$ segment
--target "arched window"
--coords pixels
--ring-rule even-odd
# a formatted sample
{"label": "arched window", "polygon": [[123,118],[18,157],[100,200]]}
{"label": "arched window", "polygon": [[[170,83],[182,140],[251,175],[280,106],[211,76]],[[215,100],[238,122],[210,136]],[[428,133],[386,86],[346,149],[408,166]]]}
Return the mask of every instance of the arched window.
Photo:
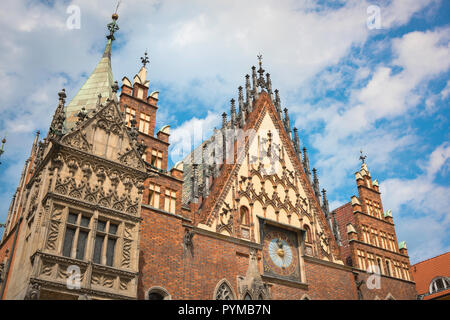
{"label": "arched window", "polygon": [[305,224],[304,226],[305,232],[306,230],[305,235],[305,242],[309,244],[313,242],[312,241],[311,230],[309,226]]}
{"label": "arched window", "polygon": [[301,299],[302,300],[311,300],[311,298],[306,294],[304,294]]}
{"label": "arched window", "polygon": [[391,276],[391,273],[389,261],[386,260],[386,272],[388,276]]}
{"label": "arched window", "polygon": [[450,288],[450,282],[449,278],[440,276],[441,277],[437,277],[432,280],[429,287],[429,292],[430,294],[444,290]]}
{"label": "arched window", "polygon": [[382,267],[381,260],[380,258],[377,258],[377,262],[380,274],[384,274],[383,271]]}
{"label": "arched window", "polygon": [[171,296],[167,291],[167,290],[161,287],[152,287],[152,288],[148,290],[146,299],[149,300],[171,300]]}
{"label": "arched window", "polygon": [[235,297],[230,285],[227,280],[223,279],[225,280],[220,281],[215,290],[214,297],[215,300],[235,300]]}
{"label": "arched window", "polygon": [[245,293],[244,300],[252,300],[251,296],[247,293],[246,295]]}
{"label": "arched window", "polygon": [[247,207],[245,206],[241,206],[240,209],[240,220],[242,225],[246,225],[246,226],[250,225],[249,216],[249,211]]}

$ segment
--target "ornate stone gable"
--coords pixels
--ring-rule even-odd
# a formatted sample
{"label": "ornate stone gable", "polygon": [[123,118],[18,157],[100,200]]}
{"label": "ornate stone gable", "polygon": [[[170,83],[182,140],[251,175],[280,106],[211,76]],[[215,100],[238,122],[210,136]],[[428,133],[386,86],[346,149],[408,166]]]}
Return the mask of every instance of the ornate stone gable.
{"label": "ornate stone gable", "polygon": [[81,111],[78,116],[79,120],[76,127],[69,133],[62,138],[61,143],[71,147],[106,159],[111,160],[142,171],[146,170],[145,164],[142,159],[142,155],[145,151],[145,146],[138,143],[133,128],[128,128],[124,122],[124,118],[119,109],[117,102],[113,100],[109,100],[105,106],[101,105],[89,116]]}
{"label": "ornate stone gable", "polygon": [[[274,213],[274,220],[302,228],[305,223],[314,231],[312,240],[316,246],[315,256],[332,261],[337,261],[339,256],[337,245],[321,211],[321,207],[305,174],[302,165],[295,152],[294,147],[267,93],[262,93],[258,99],[255,107],[247,120],[244,130],[252,129],[256,131],[257,135],[254,140],[250,140],[244,149],[238,151],[237,159],[246,159],[233,164],[226,164],[222,166],[221,174],[216,178],[210,194],[203,203],[201,209],[201,223],[217,232],[226,231],[226,234],[236,237],[242,237],[241,231],[248,232],[247,227],[241,228],[240,206],[246,206],[254,213],[250,215],[263,217],[270,212]],[[260,144],[262,140],[266,147],[266,151],[272,152],[279,151],[279,170],[274,174],[264,174],[264,167],[260,164],[248,165],[249,159],[246,158],[253,144]],[[254,237],[258,232],[255,219],[248,221],[252,236],[244,236],[250,240],[257,241]],[[279,139],[278,144],[271,141],[272,135],[278,135]],[[261,126],[270,123],[269,133]]]}

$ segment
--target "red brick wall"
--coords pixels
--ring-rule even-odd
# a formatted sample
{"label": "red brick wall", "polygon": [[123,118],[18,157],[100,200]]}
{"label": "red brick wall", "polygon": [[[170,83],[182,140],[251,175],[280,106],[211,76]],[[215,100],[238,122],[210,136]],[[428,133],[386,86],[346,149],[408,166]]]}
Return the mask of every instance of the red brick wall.
{"label": "red brick wall", "polygon": [[366,284],[369,277],[369,275],[365,273],[360,273],[358,280],[363,280],[366,282],[360,287],[363,295],[364,300],[373,300],[377,297],[380,299],[385,299],[389,293],[397,300],[415,300],[417,296],[415,287],[414,283],[403,281],[382,276],[380,280],[380,289],[375,289],[369,290]]}

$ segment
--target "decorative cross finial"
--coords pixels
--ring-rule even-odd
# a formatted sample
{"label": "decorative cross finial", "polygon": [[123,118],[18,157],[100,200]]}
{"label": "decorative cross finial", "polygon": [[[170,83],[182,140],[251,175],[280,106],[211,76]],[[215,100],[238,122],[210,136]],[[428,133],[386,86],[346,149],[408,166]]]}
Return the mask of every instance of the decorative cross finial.
{"label": "decorative cross finial", "polygon": [[264,78],[264,74],[265,70],[262,67],[262,58],[263,58],[262,54],[259,54],[257,57],[259,61],[259,70],[257,71],[259,74],[259,78],[257,81],[258,84],[263,90],[266,86],[266,82]]}
{"label": "decorative cross finial", "polygon": [[114,14],[112,15],[112,19],[113,21],[107,25],[107,27],[110,33],[108,34],[106,38],[109,40],[113,41],[115,40],[114,33],[119,30],[119,26],[118,26],[116,21],[117,21],[119,17],[117,13],[119,7],[121,2],[121,0],[119,0]]}
{"label": "decorative cross finial", "polygon": [[146,65],[147,64],[150,62],[148,58],[148,55],[147,50],[144,55],[144,57],[141,57],[141,61],[145,69]]}
{"label": "decorative cross finial", "polygon": [[259,62],[260,68],[262,65],[262,61],[263,57],[261,53],[260,52],[257,56],[257,58]]}
{"label": "decorative cross finial", "polygon": [[361,154],[359,159],[361,160],[364,165],[365,163],[365,161],[367,157],[366,155],[363,155],[363,151],[361,150],[360,149],[360,154]]}

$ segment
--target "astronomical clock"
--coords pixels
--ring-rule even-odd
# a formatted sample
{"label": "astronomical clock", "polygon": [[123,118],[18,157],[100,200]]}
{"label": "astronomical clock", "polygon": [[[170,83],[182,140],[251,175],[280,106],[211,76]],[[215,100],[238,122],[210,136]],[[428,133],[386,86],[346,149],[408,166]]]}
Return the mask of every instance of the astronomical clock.
{"label": "astronomical clock", "polygon": [[268,223],[264,220],[260,220],[261,224],[261,235],[263,250],[264,275],[291,281],[300,282],[300,277],[299,254],[297,233]]}

